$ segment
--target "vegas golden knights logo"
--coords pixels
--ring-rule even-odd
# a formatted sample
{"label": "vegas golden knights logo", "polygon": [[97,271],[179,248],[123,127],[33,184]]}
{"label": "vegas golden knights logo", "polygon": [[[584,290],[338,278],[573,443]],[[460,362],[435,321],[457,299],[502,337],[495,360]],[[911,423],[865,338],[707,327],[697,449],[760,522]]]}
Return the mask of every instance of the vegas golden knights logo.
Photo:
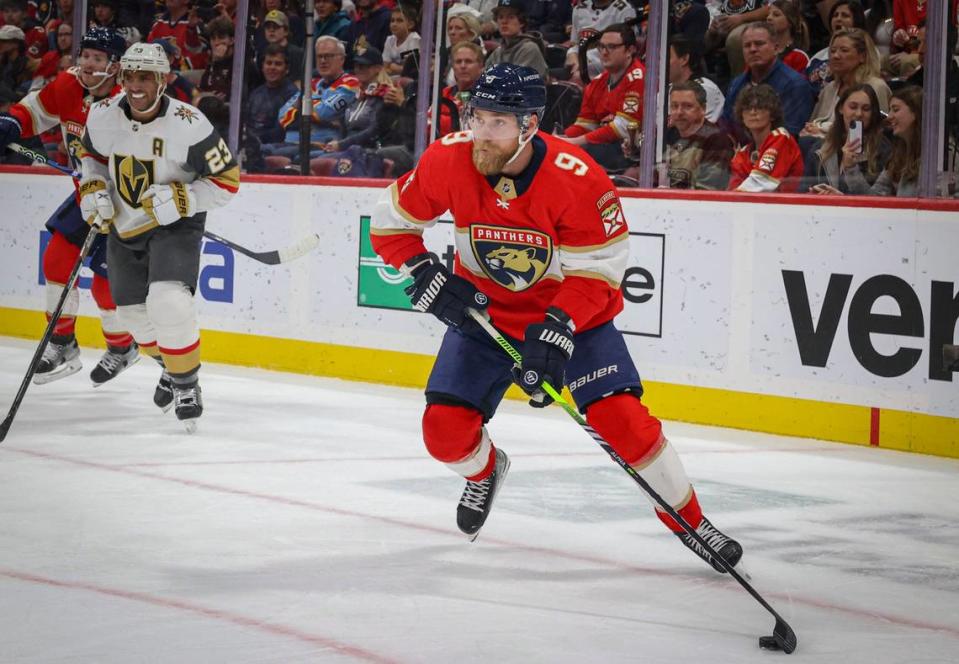
{"label": "vegas golden knights logo", "polygon": [[114,158],[114,177],[118,194],[124,202],[134,208],[140,208],[140,198],[154,181],[154,160],[140,160],[133,156],[127,156],[116,154]]}

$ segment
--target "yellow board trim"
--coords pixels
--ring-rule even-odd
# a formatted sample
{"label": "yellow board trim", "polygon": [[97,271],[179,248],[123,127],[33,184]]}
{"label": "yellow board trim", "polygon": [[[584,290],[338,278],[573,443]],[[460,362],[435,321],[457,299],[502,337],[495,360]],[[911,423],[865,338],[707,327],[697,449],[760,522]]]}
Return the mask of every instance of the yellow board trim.
{"label": "yellow board trim", "polygon": [[[649,381],[645,385],[644,402],[658,418],[870,446],[872,409],[868,407]],[[227,332],[205,330],[201,333],[205,361],[360,381],[423,388],[433,364],[433,356]],[[879,448],[959,458],[959,419],[893,410],[881,410]],[[46,323],[43,312],[0,307],[0,335],[38,339]],[[98,319],[81,315],[77,324],[77,338],[80,345],[103,348],[104,344]],[[525,399],[514,385],[507,394],[508,398]]]}

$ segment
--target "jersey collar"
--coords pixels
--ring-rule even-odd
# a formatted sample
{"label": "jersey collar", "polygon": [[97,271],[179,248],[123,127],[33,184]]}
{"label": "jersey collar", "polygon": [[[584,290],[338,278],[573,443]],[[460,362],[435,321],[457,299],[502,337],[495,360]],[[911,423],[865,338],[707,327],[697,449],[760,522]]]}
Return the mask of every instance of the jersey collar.
{"label": "jersey collar", "polygon": [[532,184],[533,179],[544,159],[547,147],[544,140],[537,135],[530,141],[533,151],[531,161],[524,170],[516,176],[496,175],[486,176],[487,181],[500,198],[507,200],[515,198],[525,193]]}

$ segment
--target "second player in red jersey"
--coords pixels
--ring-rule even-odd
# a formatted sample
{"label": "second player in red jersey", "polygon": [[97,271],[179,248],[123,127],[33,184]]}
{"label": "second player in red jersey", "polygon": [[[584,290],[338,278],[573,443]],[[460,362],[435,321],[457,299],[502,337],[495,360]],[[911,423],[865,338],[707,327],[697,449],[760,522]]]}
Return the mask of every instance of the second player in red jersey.
{"label": "second player in red jersey", "polygon": [[[111,29],[96,27],[87,31],[82,38],[78,66],[63,72],[41,89],[30,94],[10,108],[9,114],[0,115],[0,151],[21,138],[35,136],[59,125],[74,170],[80,170],[80,142],[90,105],[119,91],[116,81],[119,59],[125,48],[124,39]],[[43,271],[47,284],[46,296],[48,319],[55,306],[90,229],[80,210],[78,192],[74,190],[46,223],[51,236],[43,255]],[[90,253],[90,265],[94,275],[91,290],[101,314],[102,330],[108,349],[90,375],[95,387],[113,378],[138,358],[137,348],[130,334],[120,326],[108,282],[104,239],[97,238]],[[76,373],[82,367],[75,335],[75,326],[79,303],[79,292],[74,288],[70,294],[37,370],[35,382],[44,383]]]}
{"label": "second player in red jersey", "polygon": [[[484,524],[510,466],[508,455],[494,444],[486,428],[511,381],[528,393],[532,407],[543,407],[552,402],[542,385],[568,386],[588,422],[730,565],[738,563],[742,547],[706,520],[676,452],[662,433],[662,426],[641,401],[643,386],[620,333],[611,322],[623,306],[620,285],[627,266],[629,233],[620,202],[606,173],[580,148],[537,131],[546,101],[545,85],[534,69],[501,63],[487,69],[473,88],[465,119],[468,131],[450,134],[427,148],[416,169],[394,182],[374,210],[370,234],[374,249],[389,263],[414,280],[407,290],[415,309],[433,314],[448,326],[427,385],[422,436],[431,455],[467,481],[457,509],[457,526],[473,540]],[[453,273],[426,251],[421,235],[448,209],[454,216],[456,250]],[[472,317],[483,311],[501,331],[522,347],[522,363],[516,366]],[[660,519],[691,549],[720,572],[724,568],[668,515],[657,510]]]}

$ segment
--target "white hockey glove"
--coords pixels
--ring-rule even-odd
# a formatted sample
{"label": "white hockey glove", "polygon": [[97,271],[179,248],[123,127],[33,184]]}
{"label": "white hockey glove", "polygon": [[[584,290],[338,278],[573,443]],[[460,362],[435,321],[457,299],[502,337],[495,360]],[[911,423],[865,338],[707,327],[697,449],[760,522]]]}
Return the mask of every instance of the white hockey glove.
{"label": "white hockey glove", "polygon": [[166,226],[175,222],[182,218],[193,216],[197,211],[196,197],[189,185],[177,182],[173,182],[165,185],[153,185],[149,187],[140,199],[140,203],[145,213],[160,225]]}
{"label": "white hockey glove", "polygon": [[115,210],[112,200],[110,185],[107,181],[100,177],[92,177],[81,181],[79,186],[81,213],[84,220],[92,226],[96,225],[105,228],[115,215]]}

